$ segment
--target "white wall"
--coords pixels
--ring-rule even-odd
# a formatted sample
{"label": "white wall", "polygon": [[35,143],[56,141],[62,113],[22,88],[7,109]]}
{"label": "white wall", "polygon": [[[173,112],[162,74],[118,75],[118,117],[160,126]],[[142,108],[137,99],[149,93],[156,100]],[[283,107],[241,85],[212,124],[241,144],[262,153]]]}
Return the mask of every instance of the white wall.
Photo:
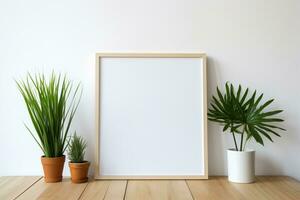
{"label": "white wall", "polygon": [[[34,0],[20,1],[14,0],[7,1],[1,0],[0,5],[0,89],[1,93],[0,104],[0,164],[0,175],[29,175],[42,173],[39,158],[41,152],[23,126],[23,121],[28,123],[28,116],[23,102],[14,82],[14,78],[20,79],[28,71],[51,71],[66,72],[71,79],[83,82],[84,94],[73,127],[88,139],[89,147],[86,158],[94,160],[94,54],[98,51],[177,51],[182,52],[205,51],[209,57],[208,67],[209,89],[209,96],[214,92],[216,85],[222,85],[228,80],[234,83],[239,83],[264,93],[267,98],[275,97],[274,107],[284,109],[285,127],[289,130],[280,138],[276,138],[274,143],[267,142],[264,148],[254,143],[249,145],[257,151],[257,174],[286,174],[300,179],[300,161],[299,157],[300,147],[300,106],[299,102],[300,48],[300,4],[298,0],[176,0],[84,0],[58,0],[48,1]],[[215,175],[226,174],[226,164],[225,149],[232,146],[231,137],[221,134],[221,128],[215,124],[209,123],[209,173]]]}

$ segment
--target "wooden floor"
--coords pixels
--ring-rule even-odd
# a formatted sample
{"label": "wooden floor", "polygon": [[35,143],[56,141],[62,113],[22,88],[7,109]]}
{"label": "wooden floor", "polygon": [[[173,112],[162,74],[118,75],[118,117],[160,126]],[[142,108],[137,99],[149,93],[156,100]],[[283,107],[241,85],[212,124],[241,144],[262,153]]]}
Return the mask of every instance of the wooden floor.
{"label": "wooden floor", "polygon": [[300,182],[288,177],[257,177],[255,183],[251,184],[235,184],[227,182],[227,177],[212,177],[208,180],[158,180],[102,181],[92,181],[82,184],[72,184],[69,179],[65,179],[60,183],[45,184],[42,177],[0,177],[0,200],[12,199],[31,200],[35,199],[52,200],[59,200],[76,199],[89,200],[93,199],[98,200],[118,200],[122,199],[135,200],[189,200],[193,199],[202,200],[291,200],[300,200]]}

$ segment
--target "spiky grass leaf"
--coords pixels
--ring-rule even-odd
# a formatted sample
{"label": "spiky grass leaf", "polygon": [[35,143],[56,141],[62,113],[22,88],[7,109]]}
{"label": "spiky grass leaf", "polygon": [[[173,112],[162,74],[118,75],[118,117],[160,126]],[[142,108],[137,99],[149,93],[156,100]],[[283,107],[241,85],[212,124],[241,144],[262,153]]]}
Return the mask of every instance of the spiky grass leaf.
{"label": "spiky grass leaf", "polygon": [[[75,99],[78,94],[79,83],[77,86],[75,91],[72,90],[72,84],[65,76],[57,75],[53,71],[48,82],[46,79],[44,74],[37,74],[33,76],[28,73],[26,79],[16,82],[19,90],[21,93],[25,102],[25,103],[36,134],[26,126],[28,130],[40,147],[46,157],[58,157],[63,155],[65,150],[68,145],[66,138],[73,118],[81,97]],[[74,92],[72,101],[68,104],[69,95]],[[73,110],[69,114],[68,110]]]}
{"label": "spiky grass leaf", "polygon": [[68,154],[69,158],[72,163],[79,163],[84,162],[85,148],[86,150],[87,145],[86,141],[80,136],[78,136],[77,137],[76,132],[70,141],[70,144],[68,150]]}

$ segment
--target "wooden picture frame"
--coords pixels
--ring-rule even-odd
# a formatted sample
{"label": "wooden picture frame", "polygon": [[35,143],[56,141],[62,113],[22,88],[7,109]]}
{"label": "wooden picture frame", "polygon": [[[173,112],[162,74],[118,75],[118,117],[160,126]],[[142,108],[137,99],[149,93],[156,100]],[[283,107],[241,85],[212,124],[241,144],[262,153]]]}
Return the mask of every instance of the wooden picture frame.
{"label": "wooden picture frame", "polygon": [[[96,101],[95,110],[96,108],[95,125],[96,131],[95,138],[96,142],[95,149],[94,178],[97,179],[208,179],[208,167],[207,126],[207,80],[206,73],[207,69],[206,62],[206,55],[203,53],[96,53],[95,78],[95,93]],[[202,60],[202,74],[203,78],[202,83],[202,99],[201,103],[202,109],[202,138],[202,142],[203,166],[203,174],[199,175],[148,175],[102,175],[100,171],[100,145],[101,135],[100,131],[101,129],[100,125],[101,119],[101,90],[100,92],[101,84],[101,60],[107,58],[146,58],[189,58],[193,59],[193,58]]]}

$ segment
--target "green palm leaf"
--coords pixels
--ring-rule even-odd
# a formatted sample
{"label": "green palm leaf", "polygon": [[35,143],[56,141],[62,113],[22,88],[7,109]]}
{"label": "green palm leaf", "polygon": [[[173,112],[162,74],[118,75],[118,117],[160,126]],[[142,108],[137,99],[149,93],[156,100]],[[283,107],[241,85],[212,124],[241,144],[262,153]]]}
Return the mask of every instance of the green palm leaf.
{"label": "green palm leaf", "polygon": [[[264,137],[273,142],[271,135],[274,135],[280,137],[280,134],[275,131],[275,129],[280,130],[286,130],[277,125],[284,120],[275,116],[283,111],[281,110],[272,110],[264,111],[275,99],[272,99],[262,103],[263,99],[263,93],[258,96],[255,90],[250,97],[248,96],[249,92],[248,88],[243,92],[242,86],[239,84],[237,92],[232,84],[226,83],[224,93],[217,87],[217,97],[213,96],[213,100],[211,104],[211,108],[208,109],[208,120],[220,123],[223,127],[224,132],[229,130],[233,136],[235,144],[236,150],[242,151],[245,148],[246,142],[252,138],[257,142],[262,145],[264,145],[263,137]],[[240,148],[238,149],[235,134],[241,135]]]}

